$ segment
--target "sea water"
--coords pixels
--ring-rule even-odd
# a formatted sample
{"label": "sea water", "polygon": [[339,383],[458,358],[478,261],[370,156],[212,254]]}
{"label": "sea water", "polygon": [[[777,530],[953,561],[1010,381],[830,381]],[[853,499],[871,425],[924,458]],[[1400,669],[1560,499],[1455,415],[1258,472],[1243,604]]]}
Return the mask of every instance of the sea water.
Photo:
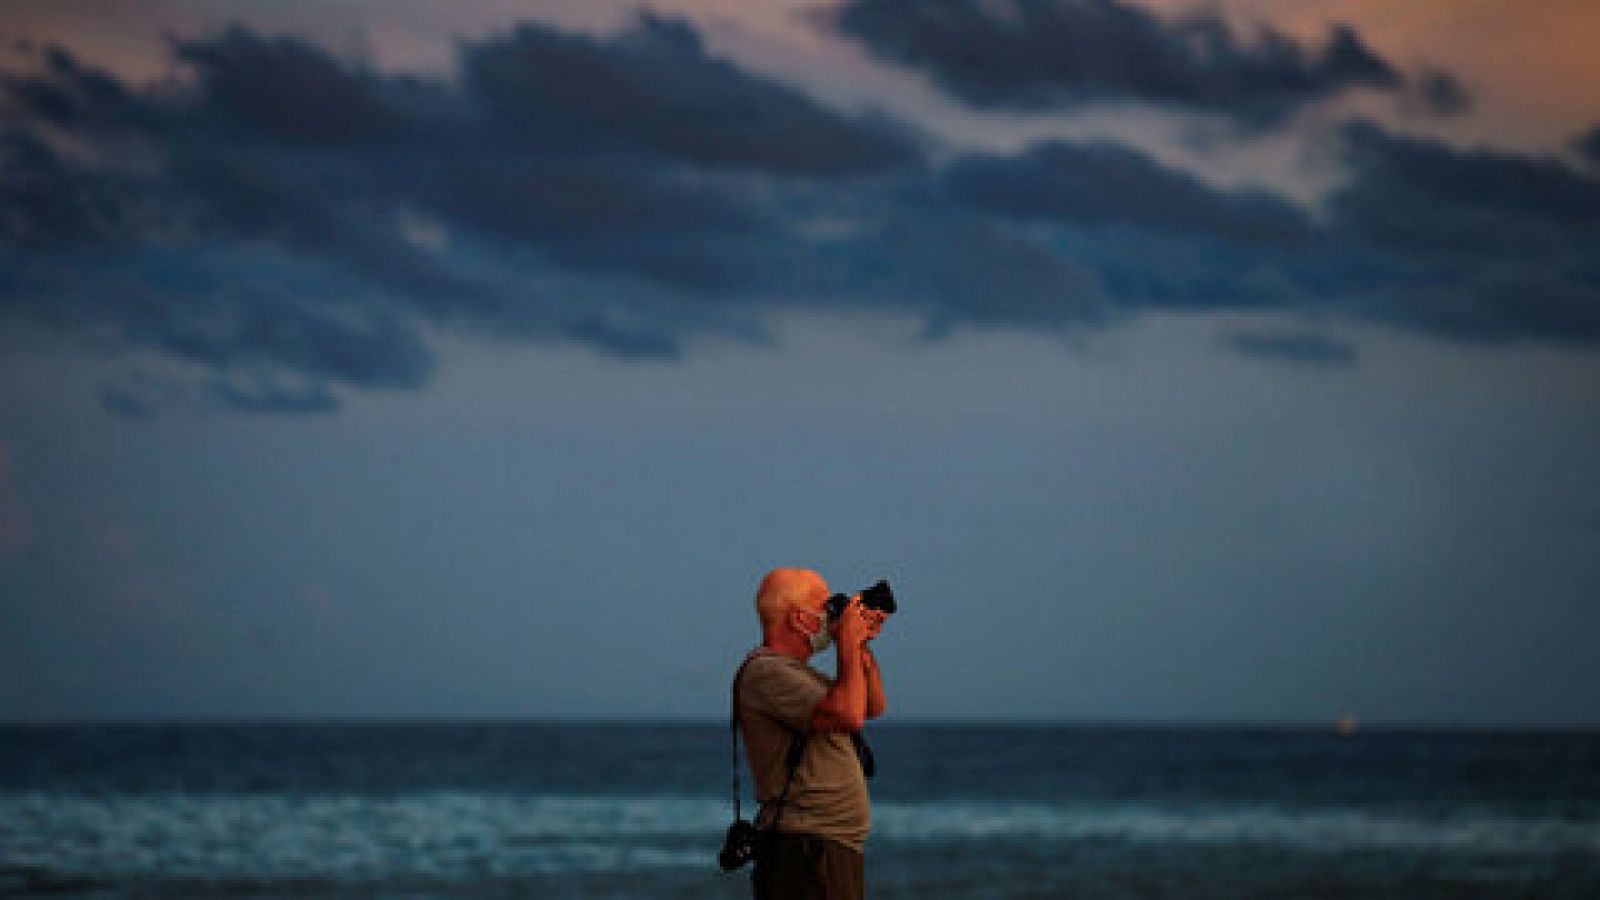
{"label": "sea water", "polygon": [[[50,726],[0,727],[0,897],[511,898],[748,896],[747,873],[722,874],[713,861],[730,814],[728,733],[725,725],[445,724]],[[867,866],[869,896],[889,898],[1600,897],[1600,733],[1551,731],[1262,729],[1258,728],[886,725],[869,729],[878,764]]]}

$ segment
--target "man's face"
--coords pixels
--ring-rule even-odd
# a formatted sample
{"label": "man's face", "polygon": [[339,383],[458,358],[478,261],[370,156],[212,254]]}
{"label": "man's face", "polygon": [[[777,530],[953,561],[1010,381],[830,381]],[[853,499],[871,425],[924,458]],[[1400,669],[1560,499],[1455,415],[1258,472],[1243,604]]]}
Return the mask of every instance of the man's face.
{"label": "man's face", "polygon": [[834,623],[828,621],[825,608],[829,596],[827,584],[819,582],[813,589],[806,592],[804,596],[794,601],[791,621],[796,623],[797,629],[803,637],[808,637],[820,628],[832,628]]}

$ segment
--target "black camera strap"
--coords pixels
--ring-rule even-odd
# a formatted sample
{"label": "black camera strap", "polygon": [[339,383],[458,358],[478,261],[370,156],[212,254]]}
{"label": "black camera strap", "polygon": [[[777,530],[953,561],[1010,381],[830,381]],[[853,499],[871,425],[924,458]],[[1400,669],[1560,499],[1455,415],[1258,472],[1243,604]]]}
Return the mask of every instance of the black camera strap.
{"label": "black camera strap", "polygon": [[[746,658],[736,673],[731,686],[731,701],[730,724],[731,743],[732,795],[735,821],[741,821],[740,790],[738,745],[739,739],[738,684],[744,670],[756,657],[758,650],[753,650]],[[786,756],[787,774],[783,788],[776,800],[773,819],[768,828],[775,832],[797,768],[804,754],[804,750],[809,737],[809,732],[798,732],[793,734]]]}
{"label": "black camera strap", "polygon": [[851,732],[850,737],[865,778],[872,779],[876,772],[875,759],[870,748],[861,732]]}

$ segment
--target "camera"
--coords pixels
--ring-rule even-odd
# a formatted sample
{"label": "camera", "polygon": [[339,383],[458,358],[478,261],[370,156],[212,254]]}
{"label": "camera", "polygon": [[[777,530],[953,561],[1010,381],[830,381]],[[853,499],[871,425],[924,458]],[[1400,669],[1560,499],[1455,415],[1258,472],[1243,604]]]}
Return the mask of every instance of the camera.
{"label": "camera", "polygon": [[[881,580],[872,586],[861,591],[862,606],[866,609],[878,610],[892,615],[897,609],[896,599],[887,580]],[[824,605],[829,620],[838,619],[850,599],[850,595],[842,594],[833,594]]]}
{"label": "camera", "polygon": [[757,828],[749,821],[739,818],[727,828],[724,844],[718,855],[718,863],[724,871],[732,872],[753,860],[756,856],[761,835]]}

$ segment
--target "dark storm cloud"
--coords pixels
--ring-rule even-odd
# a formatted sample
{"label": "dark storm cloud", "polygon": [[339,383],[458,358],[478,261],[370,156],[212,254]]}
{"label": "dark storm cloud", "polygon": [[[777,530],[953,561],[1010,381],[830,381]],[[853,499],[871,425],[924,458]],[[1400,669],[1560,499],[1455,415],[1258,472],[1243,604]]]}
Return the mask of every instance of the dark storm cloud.
{"label": "dark storm cloud", "polygon": [[[1267,191],[1222,191],[1125,147],[1103,143],[1044,142],[1014,156],[969,157],[948,167],[943,184],[953,202],[1020,226],[1094,274],[1115,314],[1150,310],[1276,310],[1362,319],[1457,340],[1494,341],[1523,339],[1592,344],[1600,335],[1600,180],[1556,161],[1483,150],[1459,150],[1441,142],[1396,135],[1368,122],[1353,122],[1338,137],[1350,178],[1327,198],[1326,220],[1314,223],[1296,207]],[[1302,336],[1294,341],[1249,339],[1228,342],[1235,349],[1258,356],[1342,361],[1345,351]]]}
{"label": "dark storm cloud", "polygon": [[[228,376],[263,367],[363,387],[412,388],[426,381],[433,363],[418,330],[424,321],[539,339],[573,341],[625,357],[675,357],[683,330],[747,328],[725,296],[756,283],[764,270],[791,264],[788,213],[804,205],[805,184],[916,170],[920,153],[909,131],[883,119],[837,115],[797,91],[708,56],[689,26],[645,15],[630,31],[602,40],[530,25],[461,49],[461,84],[379,74],[340,62],[310,42],[232,27],[206,39],[170,40],[172,55],[193,73],[192,83],[134,88],[52,46],[31,70],[3,76],[7,118],[0,132],[0,254],[6,262],[0,310],[106,346],[147,347]],[[249,390],[228,386],[207,393],[219,404],[239,409],[318,410],[330,405],[329,390]],[[131,415],[147,413],[154,402],[109,388],[101,397],[107,408]],[[798,198],[779,212],[764,198],[786,191]]]}
{"label": "dark storm cloud", "polygon": [[1410,251],[1466,258],[1493,249],[1512,255],[1556,254],[1591,248],[1592,226],[1600,225],[1600,180],[1570,168],[1554,158],[1531,158],[1485,149],[1456,150],[1442,141],[1396,135],[1372,123],[1357,121],[1343,129],[1345,157],[1355,176],[1349,187],[1335,195],[1335,208],[1370,239]]}
{"label": "dark storm cloud", "polygon": [[1423,107],[1428,112],[1441,116],[1453,116],[1463,114],[1471,109],[1473,101],[1471,93],[1452,73],[1435,71],[1424,75],[1417,84],[1416,91]]}
{"label": "dark storm cloud", "polygon": [[324,267],[308,264],[273,250],[180,250],[148,248],[100,250],[90,256],[43,252],[16,259],[4,297],[6,311],[100,346],[122,345],[149,349],[217,371],[268,366],[370,388],[415,389],[430,377],[434,360],[411,319],[390,307],[361,282]]}
{"label": "dark storm cloud", "polygon": [[1578,138],[1575,143],[1576,148],[1591,164],[1600,165],[1600,125],[1597,125]]}
{"label": "dark storm cloud", "polygon": [[494,129],[532,147],[659,157],[705,167],[724,167],[807,175],[844,175],[894,170],[913,162],[918,154],[910,135],[887,121],[851,120],[825,109],[789,87],[748,73],[706,54],[697,33],[688,24],[645,14],[636,28],[610,41],[524,24],[505,36],[473,46],[463,55],[462,70],[468,92],[482,104]]}
{"label": "dark storm cloud", "polygon": [[84,66],[64,49],[52,45],[42,51],[42,66],[45,77],[33,79],[9,79],[7,85],[8,96],[21,112],[40,121],[61,126],[106,129],[122,127],[145,127],[155,124],[155,109],[131,92],[119,81],[110,75]]}
{"label": "dark storm cloud", "polygon": [[418,115],[406,111],[427,108],[417,101],[428,94],[426,84],[408,79],[385,79],[344,66],[313,46],[289,37],[269,38],[236,26],[209,40],[173,40],[175,58],[193,68],[199,80],[199,90],[187,115],[210,131],[238,138],[313,144],[367,144],[411,136],[425,136]]}
{"label": "dark storm cloud", "polygon": [[[220,157],[206,147],[174,168],[206,195],[227,226],[254,233],[268,228],[276,236],[317,247],[392,288],[439,298],[456,312],[478,304],[498,328],[517,316],[492,298],[493,289],[450,274],[385,233],[342,220],[338,208],[354,203],[365,220],[392,213],[398,205],[422,211],[487,238],[537,248],[547,259],[580,269],[630,272],[677,287],[703,289],[734,283],[737,275],[710,239],[772,230],[724,184],[701,183],[671,162],[669,149],[634,140],[624,116],[585,112],[594,120],[578,128],[561,102],[539,103],[538,91],[559,96],[563,57],[610,69],[609,89],[622,96],[621,79],[648,85],[677,80],[681,107],[700,89],[703,118],[718,112],[718,92],[750,92],[791,125],[743,142],[744,156],[721,152],[718,163],[788,171],[784,152],[816,129],[865,151],[854,163],[864,168],[891,165],[888,149],[910,153],[910,144],[892,144],[884,133],[826,113],[799,94],[742,76],[730,66],[707,59],[687,28],[649,17],[610,43],[524,26],[509,37],[463,48],[466,93],[406,77],[384,78],[349,70],[313,47],[291,39],[267,40],[235,27],[214,41],[178,43],[178,55],[199,67],[204,121],[250,146],[323,145],[323,156],[291,152]],[[320,98],[307,111],[304,97]]]}
{"label": "dark storm cloud", "polygon": [[739,285],[745,259],[721,243],[762,236],[775,240],[783,234],[782,224],[723,180],[704,181],[680,170],[647,161],[630,162],[608,157],[531,159],[504,152],[482,151],[471,166],[443,163],[428,180],[406,190],[418,205],[490,239],[536,247],[552,261],[583,271],[631,273],[671,287],[704,292]]}
{"label": "dark storm cloud", "polygon": [[[1105,327],[1151,311],[1248,311],[1377,322],[1455,340],[1598,341],[1600,186],[1595,176],[1549,160],[1449,147],[1356,122],[1339,135],[1349,176],[1318,220],[1268,190],[1224,190],[1116,143],[1048,141],[1009,156],[970,155],[933,167],[904,126],[830,111],[798,91],[710,56],[689,25],[644,15],[632,28],[602,39],[531,24],[460,47],[460,82],[381,74],[341,62],[311,43],[231,27],[211,37],[169,42],[193,80],[133,87],[53,47],[29,71],[0,75],[0,312],[104,350],[143,349],[198,369],[195,383],[176,386],[156,378],[99,386],[101,406],[123,416],[148,417],[171,405],[305,414],[335,409],[338,388],[411,390],[428,382],[436,362],[422,335],[428,325],[523,340],[575,343],[618,358],[674,360],[695,334],[759,340],[773,310],[872,310],[915,317],[932,336],[969,326],[1058,331]],[[1258,358],[1338,367],[1354,364],[1354,349],[1308,329],[1239,335],[1225,345]],[[1223,43],[1222,50],[1247,61],[1266,51]],[[1137,14],[1103,5],[1083,7],[1117,19]]]}
{"label": "dark storm cloud", "polygon": [[1574,170],[1554,158],[1531,158],[1484,149],[1456,149],[1440,141],[1395,135],[1369,122],[1354,122],[1344,129],[1343,144],[1352,179],[1327,200],[1334,222],[1330,237],[1380,253],[1392,267],[1390,290],[1356,309],[1365,315],[1451,337],[1477,340],[1534,339],[1590,343],[1600,339],[1600,194],[1600,178]]}
{"label": "dark storm cloud", "polygon": [[[1075,143],[1050,140],[1013,156],[971,156],[948,167],[940,185],[948,202],[1029,235],[1030,241],[1073,265],[1080,283],[1094,288],[1073,293],[1098,300],[1079,321],[1105,324],[1148,311],[1274,310],[1300,307],[1322,251],[1323,232],[1298,208],[1268,191],[1217,189],[1188,174],[1167,167],[1129,147],[1098,141]],[[997,303],[994,292],[976,289],[967,304]]]}
{"label": "dark storm cloud", "polygon": [[980,107],[1039,109],[1131,101],[1218,113],[1258,125],[1276,121],[1302,106],[1356,85],[1392,90],[1403,85],[1405,78],[1366,46],[1352,27],[1337,25],[1320,48],[1310,48],[1264,25],[1248,42],[1236,36],[1215,11],[1197,12],[1176,20],[1163,19],[1142,8],[1110,0],[1055,0],[1051,2],[1012,2],[988,0],[850,0],[831,17],[836,28],[882,58],[924,70],[954,95]]}
{"label": "dark storm cloud", "polygon": [[1282,243],[1303,240],[1311,230],[1302,211],[1277,196],[1261,190],[1218,191],[1192,176],[1166,168],[1130,147],[1104,142],[1082,143],[1039,143],[1020,156],[1009,158],[973,158],[955,164],[946,175],[947,186],[958,199],[976,208],[1019,219],[1063,221],[1084,224],[1120,224],[1212,235],[1249,243]]}
{"label": "dark storm cloud", "polygon": [[953,215],[939,207],[912,204],[906,209],[887,216],[881,226],[836,261],[836,270],[848,273],[855,283],[854,305],[908,311],[922,320],[930,336],[940,336],[960,326],[999,326],[1046,330],[1107,325],[1116,313],[1101,274],[1091,265],[1041,239],[1001,223]]}

